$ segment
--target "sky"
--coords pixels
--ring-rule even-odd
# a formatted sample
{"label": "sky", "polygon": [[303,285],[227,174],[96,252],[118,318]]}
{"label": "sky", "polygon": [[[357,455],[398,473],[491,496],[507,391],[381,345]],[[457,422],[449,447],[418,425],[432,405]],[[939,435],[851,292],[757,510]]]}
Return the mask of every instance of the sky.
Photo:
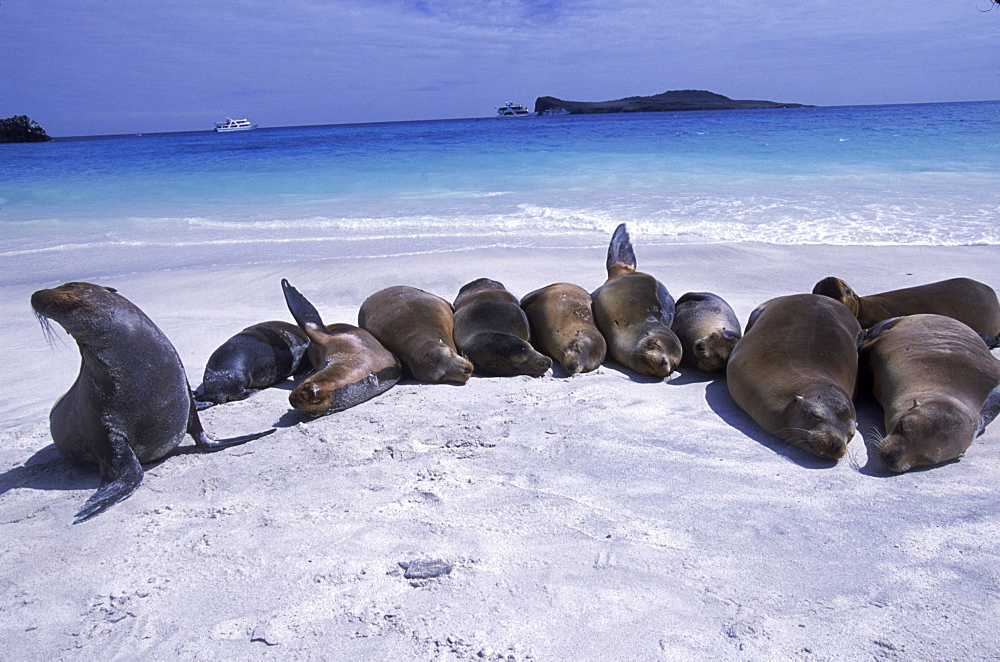
{"label": "sky", "polygon": [[773,0],[695,2],[691,0],[229,0],[220,3],[201,0],[0,0],[0,117],[25,114],[40,123],[51,136],[64,136],[209,129],[227,116],[250,119],[263,127],[491,116],[507,100],[533,107],[535,97],[547,95],[576,101],[596,101],[682,89],[705,89],[732,97],[824,105],[886,104],[1000,99],[1000,8],[988,12],[993,0]]}

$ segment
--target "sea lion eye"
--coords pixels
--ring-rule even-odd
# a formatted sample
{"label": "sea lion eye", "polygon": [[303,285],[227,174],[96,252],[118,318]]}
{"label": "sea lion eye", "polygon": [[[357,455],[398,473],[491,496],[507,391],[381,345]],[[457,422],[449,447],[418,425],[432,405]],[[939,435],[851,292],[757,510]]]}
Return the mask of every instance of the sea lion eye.
{"label": "sea lion eye", "polygon": [[706,346],[704,342],[700,341],[696,343],[694,347],[697,352],[702,353],[706,351]]}

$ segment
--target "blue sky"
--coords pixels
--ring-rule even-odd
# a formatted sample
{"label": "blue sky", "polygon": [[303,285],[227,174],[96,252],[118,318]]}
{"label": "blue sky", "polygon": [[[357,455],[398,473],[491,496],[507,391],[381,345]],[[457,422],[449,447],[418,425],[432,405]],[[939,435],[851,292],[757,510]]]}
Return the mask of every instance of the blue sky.
{"label": "blue sky", "polygon": [[733,97],[829,105],[961,101],[1000,99],[1000,11],[986,12],[991,0],[764,0],[700,2],[665,0],[230,0],[221,3],[200,0],[0,0],[0,117],[27,113],[55,136],[206,129],[225,116],[246,117],[263,126],[274,126],[487,116],[508,99],[531,106],[537,96],[550,95],[573,100],[603,100],[675,89],[706,89]]}

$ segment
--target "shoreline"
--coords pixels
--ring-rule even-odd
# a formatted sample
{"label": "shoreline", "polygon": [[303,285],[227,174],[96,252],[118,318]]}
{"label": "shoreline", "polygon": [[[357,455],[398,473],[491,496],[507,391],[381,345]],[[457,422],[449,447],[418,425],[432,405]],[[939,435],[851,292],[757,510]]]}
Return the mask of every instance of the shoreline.
{"label": "shoreline", "polygon": [[[585,375],[472,379],[463,387],[402,382],[381,396],[341,413],[306,422],[289,413],[287,385],[202,412],[208,432],[221,437],[278,425],[277,434],[214,454],[179,453],[149,467],[136,494],[90,522],[72,526],[72,516],[97,486],[97,473],[73,467],[56,453],[48,435],[47,411],[74,380],[80,357],[70,337],[49,349],[27,302],[32,291],[60,283],[22,282],[2,286],[0,326],[10,349],[0,400],[0,519],[11,542],[0,554],[8,573],[0,588],[0,632],[13,659],[167,656],[204,660],[221,657],[488,660],[607,659],[610,649],[623,659],[855,659],[895,652],[908,658],[971,659],[1000,655],[996,586],[1000,586],[1000,493],[1000,427],[990,426],[960,462],[899,476],[888,475],[865,443],[882,418],[874,403],[859,404],[859,432],[837,465],[808,456],[761,431],[730,399],[724,380],[685,369],[658,383],[609,364]],[[461,285],[483,275],[503,282],[516,297],[549,283],[568,280],[592,291],[604,281],[604,247],[482,249],[436,256],[338,257],[234,267],[151,264],[149,269],[104,280],[82,268],[77,278],[115,287],[148,314],[175,344],[194,388],[211,351],[246,325],[270,319],[288,319],[279,279],[286,278],[315,304],[327,322],[356,322],[358,305],[371,293],[394,284],[412,285],[452,300]],[[661,279],[675,298],[687,291],[714,291],[731,303],[743,325],[755,306],[775,296],[810,290],[817,280],[835,274],[865,294],[963,275],[994,285],[1000,247],[869,247],[646,243],[633,236],[638,268]],[[406,579],[401,563],[441,560],[453,569],[436,578]]]}

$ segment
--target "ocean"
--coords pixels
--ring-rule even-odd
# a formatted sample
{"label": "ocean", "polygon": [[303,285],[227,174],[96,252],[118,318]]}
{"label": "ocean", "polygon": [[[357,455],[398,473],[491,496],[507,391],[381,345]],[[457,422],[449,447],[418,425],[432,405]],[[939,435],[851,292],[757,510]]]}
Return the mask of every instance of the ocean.
{"label": "ocean", "polygon": [[238,133],[195,132],[60,139],[49,143],[0,145],[0,276],[6,284],[113,275],[145,268],[153,255],[174,265],[238,264],[312,258],[441,253],[504,246],[605,246],[613,228],[623,221],[645,243],[722,242],[853,245],[1000,245],[1000,102],[969,103],[543,117],[511,120],[479,119],[260,129]]}

